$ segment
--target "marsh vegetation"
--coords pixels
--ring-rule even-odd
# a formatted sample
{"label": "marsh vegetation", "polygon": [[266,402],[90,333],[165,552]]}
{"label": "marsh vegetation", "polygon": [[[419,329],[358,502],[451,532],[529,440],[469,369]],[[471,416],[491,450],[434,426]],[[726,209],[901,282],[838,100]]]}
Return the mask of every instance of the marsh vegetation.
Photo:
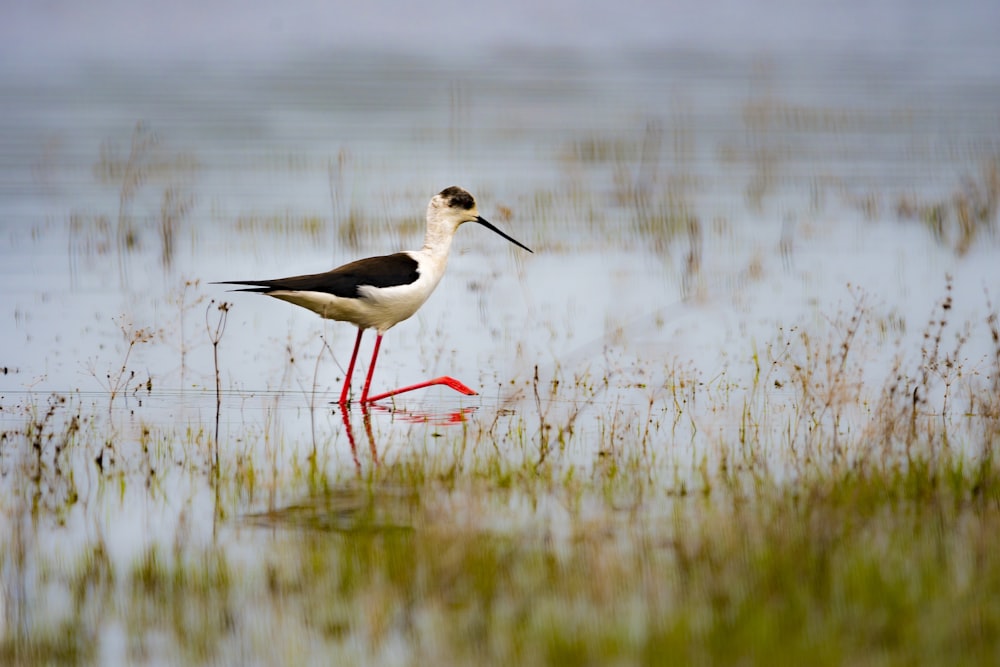
{"label": "marsh vegetation", "polygon": [[[585,71],[597,94],[565,85],[520,87],[515,76],[480,85],[468,72],[427,70],[423,84],[446,88],[444,113],[369,119],[392,135],[298,144],[294,136],[237,149],[248,133],[185,135],[186,122],[125,124],[96,139],[87,127],[38,159],[26,201],[43,212],[7,230],[7,357],[0,365],[0,662],[15,664],[634,664],[807,664],[991,663],[1000,659],[1000,338],[996,228],[1000,182],[989,122],[943,134],[946,149],[923,142],[957,100],[938,95],[919,108],[786,101],[780,72],[751,70],[747,94],[696,105],[701,89],[656,98],[659,64],[629,83]],[[376,378],[385,384],[448,368],[481,389],[480,396],[458,399],[438,389],[364,409],[333,406],[353,330],[251,296],[223,294],[209,280],[324,269],[354,256],[419,245],[426,189],[450,185],[487,148],[498,158],[470,180],[485,217],[515,228],[538,257],[511,256],[464,230],[447,278],[419,316],[397,327]],[[253,83],[283,90],[311,134],[363,127],[379,95],[323,96],[276,78]],[[337,91],[356,79],[316,65],[315,77]],[[500,118],[469,101],[483,97],[518,111]],[[578,107],[581,96],[592,104],[577,117],[556,112]],[[370,62],[364,75],[398,80]],[[62,267],[36,276],[39,261]]]}

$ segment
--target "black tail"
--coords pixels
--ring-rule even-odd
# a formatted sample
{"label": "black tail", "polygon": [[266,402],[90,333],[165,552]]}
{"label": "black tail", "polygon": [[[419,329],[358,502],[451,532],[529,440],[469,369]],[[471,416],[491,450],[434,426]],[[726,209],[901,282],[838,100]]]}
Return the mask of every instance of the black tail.
{"label": "black tail", "polygon": [[259,293],[266,293],[279,288],[271,281],[249,280],[243,281],[219,281],[211,282],[208,284],[238,285],[249,285],[254,286],[227,290],[230,291],[237,291]]}

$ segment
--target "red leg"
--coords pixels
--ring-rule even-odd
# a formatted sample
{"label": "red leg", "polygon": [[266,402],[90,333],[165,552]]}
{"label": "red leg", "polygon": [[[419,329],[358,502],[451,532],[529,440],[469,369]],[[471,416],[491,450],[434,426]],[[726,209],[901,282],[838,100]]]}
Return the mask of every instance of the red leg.
{"label": "red leg", "polygon": [[368,395],[373,374],[383,335],[379,334],[376,339],[373,353],[366,380],[360,400],[362,404],[373,402],[399,394],[435,385],[446,385],[466,395],[474,395],[477,393],[454,378],[443,376],[427,381],[393,390],[370,397]]}
{"label": "red leg", "polygon": [[[347,371],[339,403],[342,406],[348,403],[347,398],[349,392],[351,380],[364,329],[359,328],[358,333],[352,355]],[[367,384],[364,392],[367,393]],[[369,380],[370,382],[370,373]]]}
{"label": "red leg", "polygon": [[369,399],[367,398],[374,370],[382,339],[382,334],[377,334],[371,362],[368,371],[366,379],[360,400],[362,404],[366,403]]}
{"label": "red leg", "polygon": [[407,392],[436,385],[445,385],[466,395],[476,395],[476,392],[459,381],[448,376],[442,376],[431,380],[392,390],[375,396],[362,398],[363,401],[372,402]]}

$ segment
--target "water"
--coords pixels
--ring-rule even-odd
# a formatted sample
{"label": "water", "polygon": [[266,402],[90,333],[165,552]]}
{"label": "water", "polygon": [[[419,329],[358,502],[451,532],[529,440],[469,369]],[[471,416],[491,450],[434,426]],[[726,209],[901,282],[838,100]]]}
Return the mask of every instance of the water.
{"label": "water", "polygon": [[[145,381],[180,405],[167,418],[190,412],[188,391],[210,403],[195,410],[199,420],[210,413],[215,371],[208,331],[219,315],[210,301],[232,304],[218,356],[224,390],[281,397],[296,409],[338,389],[354,330],[281,303],[225,291],[206,282],[323,271],[355,257],[419,246],[426,199],[447,184],[459,183],[477,193],[483,214],[539,251],[527,258],[476,228],[460,231],[446,280],[417,316],[389,332],[375,384],[387,388],[447,372],[503,400],[511,383],[542,375],[610,372],[594,354],[690,361],[709,378],[734,367],[742,380],[748,351],[734,347],[748,337],[762,344],[778,324],[829,319],[852,285],[871,292],[880,309],[905,320],[915,340],[951,272],[964,318],[984,308],[981,290],[996,285],[991,236],[982,237],[965,258],[954,253],[955,233],[939,243],[917,220],[898,221],[897,201],[946,202],[992,153],[998,83],[928,82],[888,58],[838,70],[836,61],[726,58],[662,52],[597,61],[578,57],[461,63],[368,54],[347,59],[296,59],[249,71],[164,64],[149,77],[141,65],[93,65],[26,83],[8,71],[4,132],[5,275],[7,279],[3,389],[9,394],[109,390],[142,395]],[[152,339],[134,346],[122,375],[128,337],[142,330]],[[141,184],[123,187],[130,152]],[[700,224],[697,238],[686,228],[688,216]],[[688,264],[697,248],[697,274]]]}
{"label": "water", "polygon": [[[495,400],[520,405],[537,366],[543,378],[589,374],[600,380],[655,359],[689,364],[707,379],[726,372],[737,383],[747,380],[748,339],[760,347],[782,326],[828,320],[851,298],[848,284],[867,292],[885,318],[904,321],[912,349],[950,273],[961,318],[982,318],[983,290],[997,286],[992,233],[979,237],[965,257],[956,256],[954,228],[939,240],[916,219],[899,220],[898,202],[946,203],[995,153],[997,80],[933,78],[886,56],[751,57],[666,50],[622,53],[603,59],[568,52],[494,60],[478,54],[456,63],[438,57],[352,52],[351,57],[299,56],[244,70],[227,61],[196,69],[185,63],[90,63],[68,71],[44,70],[30,80],[11,67],[4,74],[3,174],[5,307],[2,389],[8,397],[105,391],[112,411],[134,410],[143,395],[143,419],[181,419],[202,425],[214,412],[215,367],[207,330],[219,315],[212,301],[232,304],[219,350],[220,385],[242,405],[256,400],[297,415],[272,433],[314,438],[299,412],[338,392],[354,330],[281,303],[226,291],[208,281],[323,271],[352,258],[420,245],[423,207],[431,194],[454,182],[476,192],[483,214],[539,252],[528,258],[476,229],[461,230],[445,281],[418,315],[389,332],[376,378],[379,390],[448,372]],[[972,364],[982,364],[991,350],[976,337],[964,350]],[[129,348],[128,338],[140,331],[151,339]],[[340,431],[335,414],[325,426],[327,434]],[[125,186],[129,167],[142,178]]]}
{"label": "water", "polygon": [[[174,564],[217,544],[235,561],[262,552],[278,560],[287,540],[268,538],[270,530],[380,531],[449,526],[568,541],[577,520],[611,521],[601,497],[582,493],[581,511],[558,481],[545,491],[511,473],[521,461],[554,465],[556,480],[599,478],[609,463],[634,455],[670,493],[696,480],[699,461],[738,453],[747,406],[766,406],[770,448],[761,455],[782,471],[782,435],[796,420],[796,365],[818,349],[834,360],[857,303],[867,310],[842,388],[877,397],[898,353],[920,361],[924,335],[950,274],[954,299],[943,344],[965,371],[950,387],[954,420],[990,386],[994,351],[985,319],[999,297],[995,212],[966,248],[956,221],[956,192],[987,200],[989,163],[996,160],[1000,77],[967,64],[983,47],[975,41],[932,69],[912,51],[708,50],[648,47],[599,53],[576,48],[452,54],[364,49],[303,51],[267,60],[100,60],[0,69],[0,204],[2,264],[0,388],[5,542],[33,555],[101,542],[118,568],[127,569],[154,548],[173,548]],[[428,197],[452,183],[474,192],[484,216],[536,251],[531,257],[481,229],[460,230],[446,277],[422,311],[386,334],[373,392],[447,373],[480,390],[479,397],[462,398],[438,387],[365,412],[334,408],[355,330],[277,301],[223,290],[209,281],[316,273],[361,256],[418,247]],[[38,621],[45,597],[60,594],[28,565],[6,565],[5,598],[7,634]],[[118,662],[129,652],[118,621],[96,625],[104,657]],[[230,304],[215,360],[211,339],[222,300]],[[945,214],[938,236],[927,219],[936,204]],[[152,651],[152,662],[178,659],[163,647]],[[216,450],[227,481],[212,479]],[[367,363],[371,333],[359,357]],[[356,392],[366,367],[355,370]]]}

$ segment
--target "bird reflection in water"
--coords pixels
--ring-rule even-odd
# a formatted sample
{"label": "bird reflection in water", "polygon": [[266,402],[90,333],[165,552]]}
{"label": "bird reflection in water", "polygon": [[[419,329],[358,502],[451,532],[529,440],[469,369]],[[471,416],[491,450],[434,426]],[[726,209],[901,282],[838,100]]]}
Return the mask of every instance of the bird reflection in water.
{"label": "bird reflection in water", "polygon": [[[413,424],[426,424],[440,426],[452,426],[465,423],[470,415],[477,410],[477,406],[465,406],[457,409],[445,411],[428,411],[420,410],[414,411],[370,403],[363,403],[360,408],[362,415],[362,422],[372,462],[375,466],[379,465],[378,449],[372,427],[372,413],[388,415],[393,421],[400,421]],[[358,454],[357,442],[352,425],[349,404],[338,404],[351,452],[359,477],[363,469]]]}

